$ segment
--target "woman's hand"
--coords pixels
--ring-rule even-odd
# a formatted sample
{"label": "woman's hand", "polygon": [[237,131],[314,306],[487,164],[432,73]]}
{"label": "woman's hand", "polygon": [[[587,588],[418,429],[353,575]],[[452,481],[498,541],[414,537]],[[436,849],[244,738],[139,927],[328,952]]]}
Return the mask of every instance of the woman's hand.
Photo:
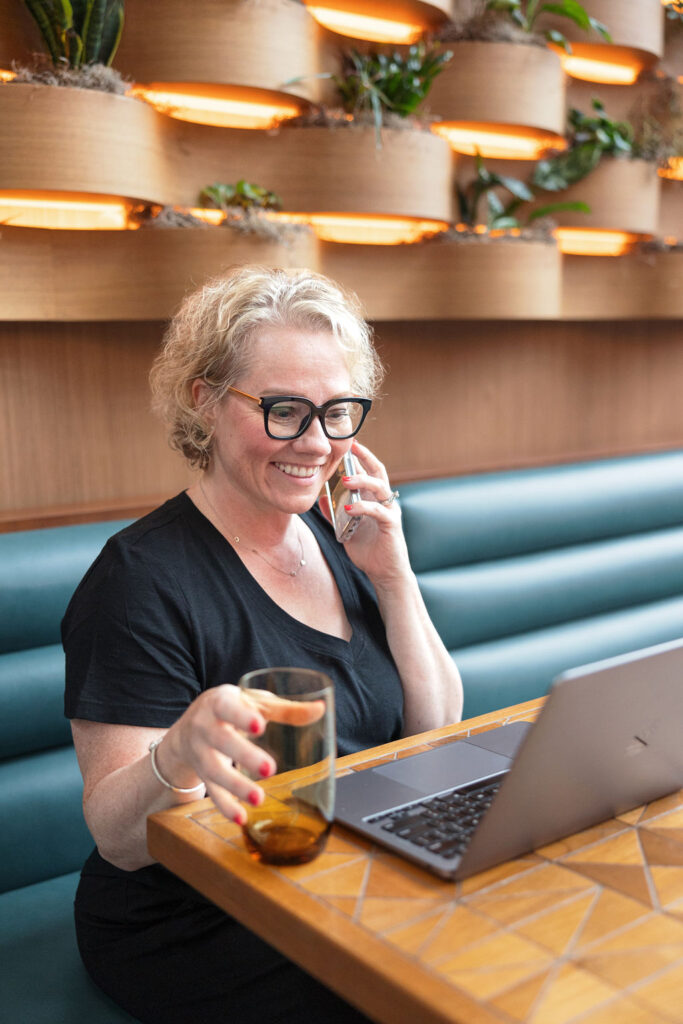
{"label": "woman's hand", "polygon": [[[407,549],[402,531],[400,506],[392,499],[393,491],[385,467],[369,449],[354,440],[351,450],[360,466],[360,472],[345,479],[350,490],[359,490],[361,499],[345,508],[352,518],[363,517],[357,529],[344,545],[350,558],[371,580],[375,586],[391,585],[393,581],[404,580],[411,572]],[[320,498],[320,505],[326,517],[330,518],[327,498]]]}
{"label": "woman's hand", "polygon": [[263,735],[268,720],[296,725],[308,724],[317,720],[324,712],[325,706],[323,701],[305,703],[288,700],[264,691],[245,692],[233,685],[226,684],[209,689],[197,698],[168,732],[157,750],[157,763],[164,777],[175,785],[186,787],[189,772],[197,782],[204,782],[207,793],[225,816],[239,823],[244,823],[245,813],[239,801],[247,801],[256,807],[263,802],[264,792],[249,776],[267,778],[278,770],[273,758],[247,738]]}

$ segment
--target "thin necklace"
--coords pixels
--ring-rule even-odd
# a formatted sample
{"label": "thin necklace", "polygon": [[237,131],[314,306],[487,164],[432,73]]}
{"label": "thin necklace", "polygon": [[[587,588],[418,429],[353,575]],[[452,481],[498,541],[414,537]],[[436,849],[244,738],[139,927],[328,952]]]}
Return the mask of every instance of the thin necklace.
{"label": "thin necklace", "polygon": [[[288,577],[297,577],[302,567],[307,565],[304,555],[304,546],[297,526],[296,530],[300,548],[300,554],[299,563],[296,569],[290,570],[285,570],[271,562],[257,549],[247,545],[251,551],[263,560],[268,565],[275,570]],[[221,525],[226,531],[235,544],[241,544],[240,537],[231,533],[226,524],[206,492],[200,479],[199,488],[204,498]]]}

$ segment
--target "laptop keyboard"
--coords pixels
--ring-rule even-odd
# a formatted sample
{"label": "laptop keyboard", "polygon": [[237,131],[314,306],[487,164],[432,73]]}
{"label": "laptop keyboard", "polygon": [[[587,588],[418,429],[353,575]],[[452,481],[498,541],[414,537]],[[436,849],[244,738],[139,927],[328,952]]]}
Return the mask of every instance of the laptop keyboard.
{"label": "laptop keyboard", "polygon": [[440,856],[451,858],[460,854],[466,849],[471,837],[492,801],[505,775],[465,788],[439,794],[416,803],[376,815],[365,820],[407,841]]}

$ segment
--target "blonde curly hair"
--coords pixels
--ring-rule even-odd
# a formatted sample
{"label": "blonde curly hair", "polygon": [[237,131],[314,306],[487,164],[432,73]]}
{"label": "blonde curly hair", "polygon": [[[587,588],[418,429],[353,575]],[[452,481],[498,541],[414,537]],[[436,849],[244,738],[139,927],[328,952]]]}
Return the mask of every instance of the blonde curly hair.
{"label": "blonde curly hair", "polygon": [[[308,270],[288,270],[247,265],[212,280],[186,298],[167,329],[162,349],[154,362],[150,373],[153,407],[168,426],[170,447],[179,450],[193,467],[205,469],[210,463],[213,436],[205,413],[223,398],[229,386],[236,384],[249,367],[252,341],[255,333],[265,326],[292,327],[304,330],[329,332],[336,338],[346,357],[354,393],[364,397],[375,397],[383,377],[383,368],[373,345],[371,329],[365,321],[357,298],[323,276]],[[197,407],[192,396],[192,384],[198,378],[209,386],[208,397]]]}

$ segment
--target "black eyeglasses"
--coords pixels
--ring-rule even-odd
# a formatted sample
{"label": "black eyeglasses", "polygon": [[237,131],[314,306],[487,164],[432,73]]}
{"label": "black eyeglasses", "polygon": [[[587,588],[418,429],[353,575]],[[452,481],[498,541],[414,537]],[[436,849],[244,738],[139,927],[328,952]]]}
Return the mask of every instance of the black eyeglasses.
{"label": "black eyeglasses", "polygon": [[298,396],[273,396],[257,397],[230,386],[227,389],[258,403],[263,410],[265,431],[269,437],[279,440],[290,440],[301,436],[311,424],[314,417],[318,417],[325,435],[332,440],[348,439],[358,433],[372,404],[370,399],[351,397],[344,397],[332,399],[319,407],[309,400]]}

